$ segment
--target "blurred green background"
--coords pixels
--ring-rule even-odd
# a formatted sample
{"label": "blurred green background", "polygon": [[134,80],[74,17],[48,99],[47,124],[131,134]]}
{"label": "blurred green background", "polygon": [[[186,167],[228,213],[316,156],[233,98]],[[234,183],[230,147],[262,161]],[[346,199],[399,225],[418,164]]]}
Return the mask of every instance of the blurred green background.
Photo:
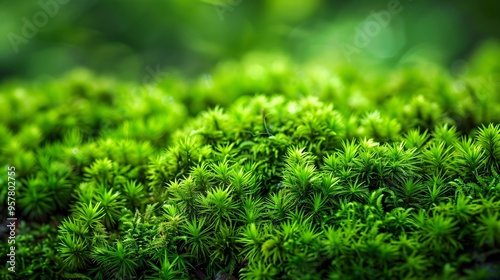
{"label": "blurred green background", "polygon": [[142,82],[154,71],[164,74],[175,70],[187,76],[197,76],[207,72],[223,60],[236,59],[251,51],[260,51],[285,54],[298,61],[318,61],[322,63],[382,64],[391,65],[416,53],[451,68],[456,60],[466,60],[476,47],[486,39],[498,38],[500,34],[499,2],[489,1],[451,1],[400,0],[400,13],[393,14],[388,24],[369,40],[369,44],[350,56],[345,55],[345,46],[353,46],[357,29],[370,17],[371,11],[384,11],[396,0],[372,1],[282,0],[183,0],[143,1],[91,0],[85,1],[67,0],[5,1],[0,1],[0,79],[16,78],[31,79],[43,76],[57,77],[77,67],[89,68],[99,74],[111,75],[118,78]]}

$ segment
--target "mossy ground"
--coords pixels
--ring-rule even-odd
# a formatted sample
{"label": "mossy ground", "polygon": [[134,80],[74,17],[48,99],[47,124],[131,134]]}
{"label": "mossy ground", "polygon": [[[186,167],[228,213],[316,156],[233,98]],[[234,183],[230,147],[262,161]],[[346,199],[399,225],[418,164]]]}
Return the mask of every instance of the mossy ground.
{"label": "mossy ground", "polygon": [[[224,62],[210,74],[191,81],[172,75],[153,86],[138,87],[95,76],[85,71],[76,71],[55,81],[7,82],[0,86],[0,162],[4,170],[13,165],[16,169],[17,253],[15,275],[2,268],[2,279],[209,279],[222,272],[245,279],[491,279],[500,276],[500,96],[494,75],[499,69],[500,48],[492,43],[478,52],[467,75],[453,76],[438,66],[420,62],[405,63],[387,72],[343,67],[298,66],[278,55],[253,55],[239,62]],[[9,249],[3,241],[1,251],[3,263]],[[6,201],[7,189],[1,188],[1,201]],[[1,176],[4,186],[7,170]]]}

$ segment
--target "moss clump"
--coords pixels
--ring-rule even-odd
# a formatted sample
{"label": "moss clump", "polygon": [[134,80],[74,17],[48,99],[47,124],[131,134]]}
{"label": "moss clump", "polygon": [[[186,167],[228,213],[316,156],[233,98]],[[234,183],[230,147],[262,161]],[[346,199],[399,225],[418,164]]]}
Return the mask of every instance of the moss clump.
{"label": "moss clump", "polygon": [[[305,66],[299,74],[297,66],[278,56],[267,68],[262,62],[267,56],[253,56],[239,63],[232,62],[215,69],[212,75],[190,82],[179,77],[168,77],[155,87],[135,88],[79,71],[57,81],[41,81],[21,86],[15,82],[2,84],[0,124],[1,165],[17,167],[16,213],[21,221],[16,239],[18,272],[11,275],[4,266],[1,279],[194,279],[207,279],[231,275],[247,279],[490,279],[499,276],[500,211],[500,115],[494,114],[500,105],[496,88],[479,84],[471,77],[452,77],[438,67],[406,65],[386,73],[341,68],[335,70]],[[475,69],[492,69],[490,62],[482,68],[479,58]],[[1,245],[2,256],[6,256],[9,247]],[[3,188],[0,197],[5,201],[8,192]]]}

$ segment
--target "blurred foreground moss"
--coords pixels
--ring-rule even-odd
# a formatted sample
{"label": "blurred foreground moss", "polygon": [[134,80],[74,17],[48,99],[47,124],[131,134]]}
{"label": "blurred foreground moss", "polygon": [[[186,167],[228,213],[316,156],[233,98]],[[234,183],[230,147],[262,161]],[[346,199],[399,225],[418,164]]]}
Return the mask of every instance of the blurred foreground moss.
{"label": "blurred foreground moss", "polygon": [[[499,56],[500,48],[494,44],[486,47],[472,61],[473,71],[453,76],[438,66],[417,61],[403,63],[396,69],[357,69],[351,66],[322,67],[315,65],[295,65],[281,55],[253,54],[239,62],[223,62],[211,73],[192,81],[171,74],[155,85],[136,86],[117,82],[80,70],[59,79],[28,82],[12,81],[1,85],[0,163],[2,167],[16,166],[16,205],[19,224],[16,242],[16,274],[2,269],[2,279],[220,279],[230,276],[249,279],[491,279],[500,276],[500,199],[500,107],[500,96],[494,80],[500,65],[484,58]],[[5,262],[9,247],[4,241],[0,251]],[[0,198],[6,202],[7,189],[2,187]]]}

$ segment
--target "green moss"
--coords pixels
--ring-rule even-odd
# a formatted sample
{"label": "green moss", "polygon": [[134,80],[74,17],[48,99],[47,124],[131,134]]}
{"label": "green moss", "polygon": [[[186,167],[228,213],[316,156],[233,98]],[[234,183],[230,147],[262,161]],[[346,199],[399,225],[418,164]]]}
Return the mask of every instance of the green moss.
{"label": "green moss", "polygon": [[[381,72],[344,68],[298,67],[279,55],[267,66],[268,57],[257,54],[237,62],[225,62],[210,75],[191,82],[178,77],[167,77],[154,88],[136,88],[78,71],[56,81],[42,81],[23,84],[12,82],[1,86],[0,103],[4,109],[0,115],[1,167],[15,166],[17,171],[16,214],[22,221],[16,239],[18,272],[10,275],[4,266],[1,279],[54,279],[58,278],[103,279],[175,279],[212,278],[222,272],[249,279],[486,279],[499,276],[500,210],[500,122],[498,91],[485,89],[464,77],[467,87],[455,87],[457,80],[438,67],[415,64]],[[488,75],[480,70],[495,68],[479,54],[473,64],[477,75]],[[3,187],[0,196],[5,202],[8,191]],[[1,245],[2,256],[6,256],[9,247]],[[500,50],[490,47],[485,51],[496,54]]]}

